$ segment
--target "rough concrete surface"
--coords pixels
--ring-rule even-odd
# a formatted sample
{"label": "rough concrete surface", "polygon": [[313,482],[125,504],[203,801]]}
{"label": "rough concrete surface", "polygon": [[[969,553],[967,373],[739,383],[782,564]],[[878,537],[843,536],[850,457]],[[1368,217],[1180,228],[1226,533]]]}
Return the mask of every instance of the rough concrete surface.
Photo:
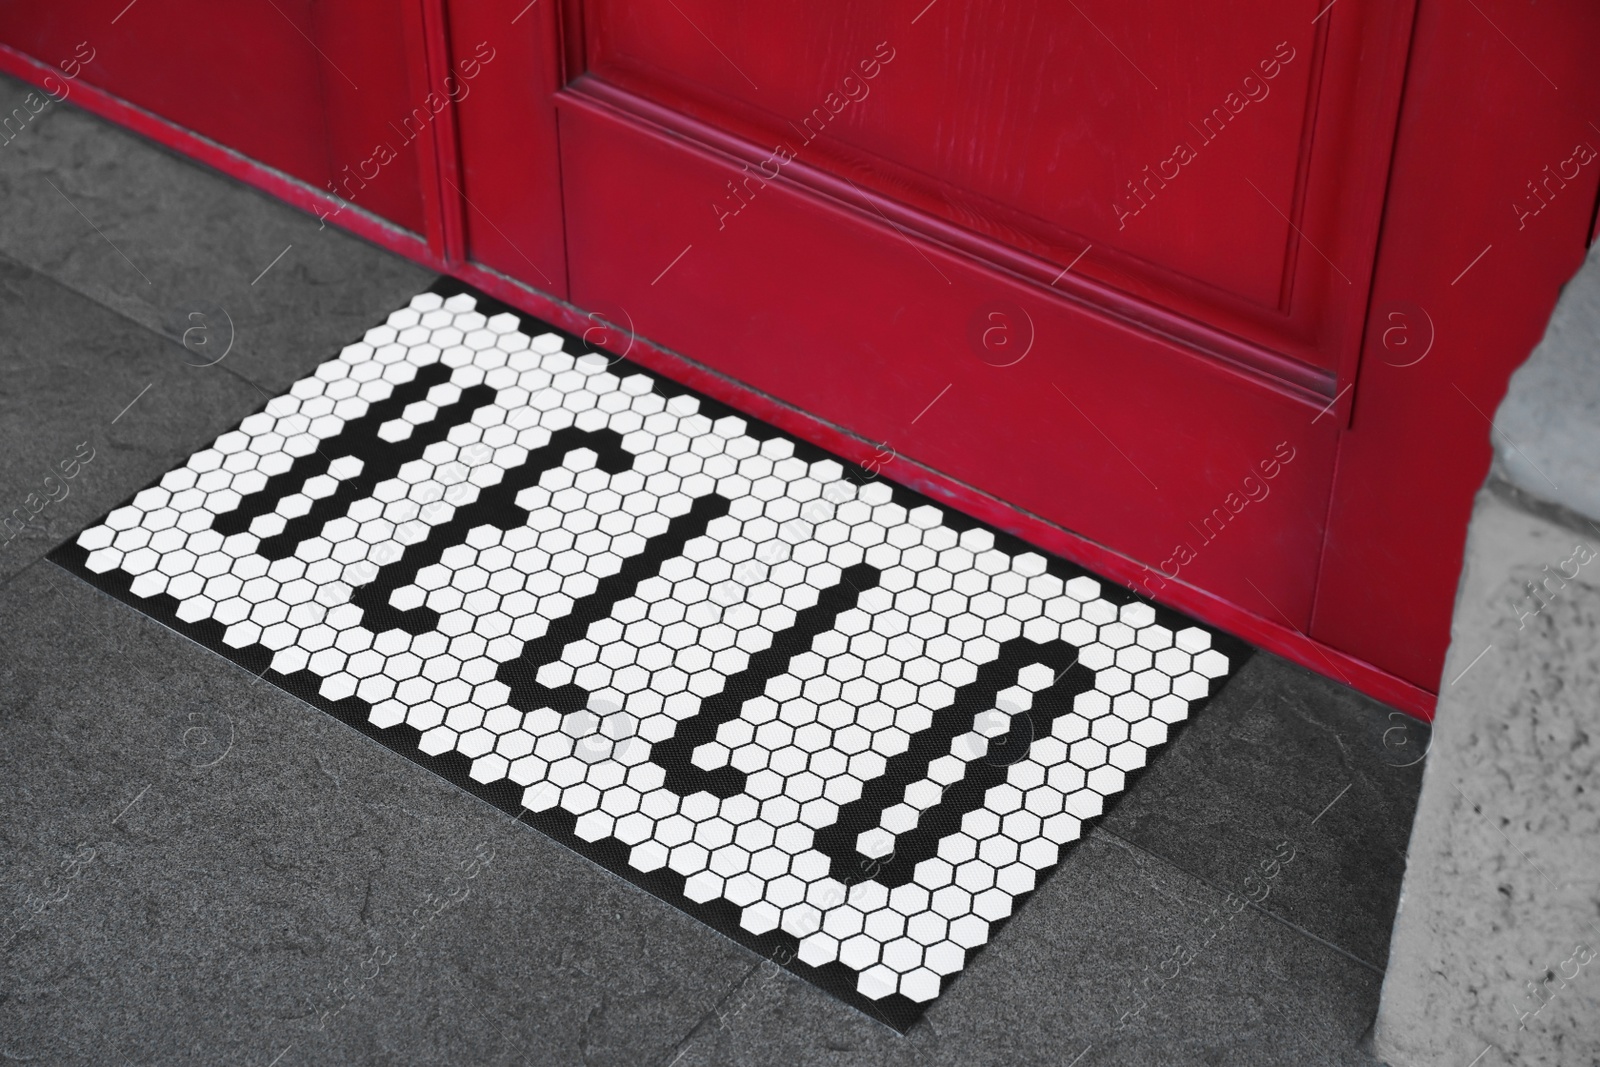
{"label": "rough concrete surface", "polygon": [[1600,665],[1600,533],[1575,516],[1559,522],[1501,484],[1490,483],[1476,500],[1441,696],[1374,1036],[1377,1054],[1394,1067],[1472,1063],[1477,1067],[1571,1067],[1600,1061]]}
{"label": "rough concrete surface", "polygon": [[1600,392],[1600,245],[1592,247],[1586,265],[1564,289],[1546,333],[1526,363],[1514,373],[1508,395],[1496,415],[1494,441],[1497,466],[1511,484],[1587,516],[1600,515]]}

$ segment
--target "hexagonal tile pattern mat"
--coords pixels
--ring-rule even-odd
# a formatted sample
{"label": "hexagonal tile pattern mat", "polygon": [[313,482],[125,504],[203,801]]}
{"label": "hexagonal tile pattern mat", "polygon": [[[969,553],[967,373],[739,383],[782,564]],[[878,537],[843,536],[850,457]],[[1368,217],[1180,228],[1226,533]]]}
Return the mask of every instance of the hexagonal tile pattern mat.
{"label": "hexagonal tile pattern mat", "polygon": [[1179,725],[1199,710],[1249,652],[1249,648],[763,424],[586,345],[456,282],[444,280],[51,555],[57,564],[382,742],[900,1031],[913,1024]]}

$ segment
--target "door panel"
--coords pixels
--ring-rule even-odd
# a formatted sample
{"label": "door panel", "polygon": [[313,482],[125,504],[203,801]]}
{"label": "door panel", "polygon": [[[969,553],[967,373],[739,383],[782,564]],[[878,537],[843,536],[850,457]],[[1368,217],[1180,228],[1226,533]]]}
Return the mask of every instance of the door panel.
{"label": "door panel", "polygon": [[[1149,564],[1268,616],[1283,612],[1298,629],[1307,626],[1337,429],[1332,417],[1316,418],[1327,403],[1224,368],[1199,355],[933,246],[916,248],[871,211],[826,200],[774,183],[738,224],[706,238],[699,207],[737,168],[583,97],[564,99],[561,116],[572,297],[578,306],[619,308],[640,334],[881,445],[881,454],[910,458]],[[1166,581],[1154,568],[1146,574],[1147,591],[1158,593]],[[1286,466],[1273,460],[1280,447],[1293,457]],[[882,473],[896,477],[893,458]]]}
{"label": "door panel", "polygon": [[[1288,225],[1281,217],[1217,211],[1178,238],[1146,220],[1125,184],[1145,176],[1130,160],[1170,157],[1177,137],[1201,138],[1184,127],[1239,87],[1220,78],[1254,71],[1257,59],[1269,60],[1274,79],[1254,78],[1258,96],[1279,98],[1233,128],[1232,149],[1248,156],[1299,157],[1313,33],[1308,20],[1280,51],[1263,37],[1273,3],[1242,3],[1229,19],[1257,31],[1227,35],[1223,55],[1199,54],[1185,42],[1204,36],[1212,13],[1201,6],[1167,12],[1173,33],[1153,38],[1140,30],[1147,14],[1132,6],[1104,11],[1100,21],[1109,38],[1138,44],[1139,62],[1102,63],[1107,45],[1079,15],[1067,18],[1034,4],[1007,4],[930,13],[926,30],[908,41],[907,13],[889,7],[855,12],[853,18],[818,19],[815,10],[734,8],[708,0],[670,6],[602,0],[587,4],[588,73],[714,124],[731,127],[830,170],[859,169],[865,182],[885,192],[918,189],[929,202],[943,192],[956,200],[940,213],[1002,233],[999,215],[1067,243],[1071,237],[1132,252],[1270,308],[1278,305]],[[1150,208],[1187,213],[1216,193],[1214,166],[1206,173],[1152,186]],[[1293,200],[1295,171],[1285,167],[1270,175],[1263,190],[1279,204]],[[1144,67],[1160,71],[1169,91],[1158,96],[1145,81]],[[1212,122],[1218,137],[1235,117],[1226,113]],[[759,85],[746,80],[745,67],[759,74]],[[984,48],[958,47],[976,38]]]}
{"label": "door panel", "polygon": [[[819,17],[813,8],[753,9],[707,0],[666,5],[591,0],[583,4],[586,76],[574,88],[669,125],[674,114],[759,148],[733,186],[709,190],[701,211],[720,231],[772,181],[806,182],[808,170],[839,178],[910,209],[897,223],[925,232],[936,219],[1038,259],[1033,272],[1050,279],[1090,247],[1066,284],[1124,293],[1322,369],[1317,386],[1333,396],[1333,373],[1350,353],[1382,190],[1384,153],[1351,132],[1391,122],[1408,17],[1406,5],[1345,3],[1336,18],[1313,19],[1319,4],[1163,5],[1050,6],[1034,2],[928,8],[917,0]],[[681,135],[705,137],[685,123]]]}

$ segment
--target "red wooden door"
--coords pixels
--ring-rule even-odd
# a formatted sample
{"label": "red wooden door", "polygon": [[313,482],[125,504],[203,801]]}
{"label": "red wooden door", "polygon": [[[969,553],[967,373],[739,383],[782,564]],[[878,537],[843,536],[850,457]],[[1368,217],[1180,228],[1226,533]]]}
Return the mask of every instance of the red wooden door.
{"label": "red wooden door", "polygon": [[1486,418],[1535,340],[1593,225],[1600,166],[1544,177],[1600,142],[1600,70],[1590,61],[1600,10],[1586,0],[1343,0],[962,5],[940,0],[784,8],[713,0],[252,0],[223,8],[193,0],[0,1],[0,67],[127,124],[847,456],[1405,708],[1426,714],[1437,686],[1470,498],[1488,462]]}

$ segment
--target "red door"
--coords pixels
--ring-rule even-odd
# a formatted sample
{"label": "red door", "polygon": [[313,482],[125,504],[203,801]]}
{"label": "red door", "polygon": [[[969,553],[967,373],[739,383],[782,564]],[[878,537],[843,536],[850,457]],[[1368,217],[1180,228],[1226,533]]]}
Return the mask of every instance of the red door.
{"label": "red door", "polygon": [[[961,5],[945,0],[787,8],[698,0],[373,0],[337,5],[255,1],[220,14],[191,0],[80,0],[52,6],[2,5],[0,66],[40,81],[86,37],[97,55],[72,85],[82,101],[577,331],[1140,589],[1412,710],[1427,712],[1438,681],[1467,508],[1488,456],[1484,422],[1584,249],[1600,167],[1585,167],[1533,222],[1507,211],[1529,181],[1600,137],[1600,76],[1583,59],[1600,13],[1579,1],[1452,0]],[[365,179],[381,144],[393,158]],[[246,35],[252,49],[213,48]]]}

